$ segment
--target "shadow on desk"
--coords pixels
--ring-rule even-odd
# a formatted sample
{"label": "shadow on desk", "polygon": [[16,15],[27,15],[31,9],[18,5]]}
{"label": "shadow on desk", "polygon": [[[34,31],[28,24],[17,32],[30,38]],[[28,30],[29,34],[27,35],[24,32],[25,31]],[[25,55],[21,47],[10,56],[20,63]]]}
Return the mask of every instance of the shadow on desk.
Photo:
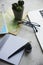
{"label": "shadow on desk", "polygon": [[12,64],[7,62],[1,59],[0,60],[0,65],[14,65]]}
{"label": "shadow on desk", "polygon": [[4,36],[6,34],[0,34],[0,38]]}

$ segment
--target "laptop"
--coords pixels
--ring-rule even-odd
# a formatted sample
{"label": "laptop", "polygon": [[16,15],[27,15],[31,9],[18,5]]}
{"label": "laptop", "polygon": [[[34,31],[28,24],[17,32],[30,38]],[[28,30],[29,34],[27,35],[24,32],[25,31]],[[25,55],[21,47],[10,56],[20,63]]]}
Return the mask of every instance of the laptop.
{"label": "laptop", "polygon": [[31,22],[35,24],[39,24],[40,26],[41,27],[37,27],[38,32],[36,32],[36,37],[38,42],[40,46],[42,51],[43,51],[43,9],[39,9],[37,10],[28,12],[28,16],[29,16]]}

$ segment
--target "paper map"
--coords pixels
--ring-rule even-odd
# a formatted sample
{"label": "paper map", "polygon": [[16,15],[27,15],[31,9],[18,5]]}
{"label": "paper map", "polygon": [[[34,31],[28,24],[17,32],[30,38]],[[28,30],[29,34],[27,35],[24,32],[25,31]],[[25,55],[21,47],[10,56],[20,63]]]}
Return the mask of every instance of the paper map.
{"label": "paper map", "polygon": [[[14,15],[12,9],[10,8],[7,9],[7,11],[4,14],[0,13],[0,34],[4,34],[4,33],[12,33],[12,34],[17,34],[20,31],[20,25],[18,25],[18,23],[17,23],[18,21],[16,21],[14,20]],[[5,21],[5,22],[2,22]],[[5,18],[3,19],[3,18]],[[7,31],[9,31],[7,32]],[[4,19],[5,19],[5,20]],[[6,24],[5,23],[6,23]],[[7,27],[7,28],[6,28]]]}
{"label": "paper map", "polygon": [[1,11],[0,13],[0,34],[3,34],[7,32],[6,25],[5,25],[3,17]]}

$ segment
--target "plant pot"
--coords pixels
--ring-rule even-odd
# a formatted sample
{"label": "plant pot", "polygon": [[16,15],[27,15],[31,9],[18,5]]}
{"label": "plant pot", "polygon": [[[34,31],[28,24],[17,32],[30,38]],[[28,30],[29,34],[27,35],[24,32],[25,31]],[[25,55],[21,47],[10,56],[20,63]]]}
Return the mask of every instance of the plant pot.
{"label": "plant pot", "polygon": [[15,17],[15,20],[19,20],[18,21],[22,20],[23,13],[24,7],[23,7],[21,11],[18,11],[14,9],[12,9]]}

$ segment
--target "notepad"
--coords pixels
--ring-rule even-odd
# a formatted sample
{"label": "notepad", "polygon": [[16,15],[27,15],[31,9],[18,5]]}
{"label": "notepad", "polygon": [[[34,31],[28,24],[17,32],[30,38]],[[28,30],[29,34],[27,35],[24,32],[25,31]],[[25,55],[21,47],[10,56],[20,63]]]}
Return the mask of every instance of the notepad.
{"label": "notepad", "polygon": [[36,32],[36,35],[40,44],[42,50],[43,52],[43,16],[42,18],[43,13],[39,12],[42,11],[43,11],[43,9],[37,9],[39,10],[31,11],[29,12],[28,15],[31,21],[32,22],[36,24],[39,24],[40,26],[41,27],[37,27],[38,32]]}
{"label": "notepad", "polygon": [[22,37],[10,35],[6,42],[5,43],[2,47],[0,51],[0,59],[4,60],[12,64],[18,65],[19,64],[24,51],[24,50],[14,56],[9,59],[8,58],[10,55],[20,48],[27,43],[27,40],[20,38]]}

